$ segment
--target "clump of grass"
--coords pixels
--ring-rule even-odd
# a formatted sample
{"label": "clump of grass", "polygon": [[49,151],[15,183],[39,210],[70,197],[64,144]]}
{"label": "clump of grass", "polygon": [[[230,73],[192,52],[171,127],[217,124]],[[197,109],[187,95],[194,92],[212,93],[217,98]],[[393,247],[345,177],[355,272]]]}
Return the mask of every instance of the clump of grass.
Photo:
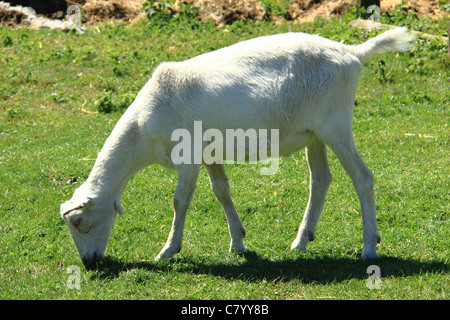
{"label": "clump of grass", "polygon": [[99,112],[103,113],[122,112],[127,109],[134,99],[137,94],[129,93],[124,93],[117,97],[117,95],[114,95],[113,91],[106,91],[101,94],[98,99],[94,101],[94,106]]}

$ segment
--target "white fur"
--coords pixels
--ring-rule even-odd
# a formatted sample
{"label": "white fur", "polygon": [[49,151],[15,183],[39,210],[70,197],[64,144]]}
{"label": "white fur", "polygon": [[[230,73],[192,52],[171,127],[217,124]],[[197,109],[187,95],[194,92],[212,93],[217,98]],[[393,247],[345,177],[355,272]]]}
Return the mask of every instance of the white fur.
{"label": "white fur", "polygon": [[[117,124],[101,151],[88,179],[74,194],[71,200],[61,205],[61,214],[67,223],[81,257],[85,263],[99,262],[103,256],[117,213],[122,214],[121,196],[131,176],[140,169],[156,163],[178,171],[178,183],[174,196],[174,220],[168,240],[156,259],[170,258],[181,249],[184,221],[195,188],[199,165],[173,164],[170,157],[175,142],[170,140],[174,129],[183,128],[192,133],[194,121],[202,121],[203,129],[215,128],[224,133],[226,129],[279,129],[279,154],[284,156],[305,147],[311,176],[309,201],[297,236],[291,248],[305,250],[308,241],[314,240],[316,225],[324,205],[325,195],[331,179],[326,152],[326,143],[334,151],[352,180],[360,200],[363,220],[364,258],[376,258],[376,244],[380,239],[377,229],[373,188],[373,176],[359,155],[354,143],[352,131],[352,115],[356,89],[363,62],[373,53],[410,49],[413,38],[403,27],[385,33],[358,46],[349,46],[317,36],[299,33],[289,33],[252,39],[181,62],[162,63]],[[223,164],[205,165],[209,173],[212,187],[226,214],[231,238],[231,248],[243,252],[247,251],[243,241],[245,231],[231,199],[229,183]]]}

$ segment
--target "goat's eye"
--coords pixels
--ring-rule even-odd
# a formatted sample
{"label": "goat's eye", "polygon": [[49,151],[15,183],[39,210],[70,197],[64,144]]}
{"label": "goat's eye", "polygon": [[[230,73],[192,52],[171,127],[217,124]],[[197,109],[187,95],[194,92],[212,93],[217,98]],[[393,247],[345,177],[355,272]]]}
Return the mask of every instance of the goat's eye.
{"label": "goat's eye", "polygon": [[81,222],[81,218],[79,218],[75,220],[71,223],[76,227],[79,226]]}

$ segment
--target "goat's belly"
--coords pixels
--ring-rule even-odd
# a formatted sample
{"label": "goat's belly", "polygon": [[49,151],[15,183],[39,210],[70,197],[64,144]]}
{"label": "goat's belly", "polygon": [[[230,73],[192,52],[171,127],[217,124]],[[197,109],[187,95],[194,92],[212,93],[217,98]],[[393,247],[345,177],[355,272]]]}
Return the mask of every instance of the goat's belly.
{"label": "goat's belly", "polygon": [[279,155],[282,156],[287,156],[294,152],[295,152],[304,148],[309,144],[314,137],[314,135],[310,132],[306,131],[304,132],[299,132],[291,136],[290,136],[282,141],[280,141],[279,150]]}

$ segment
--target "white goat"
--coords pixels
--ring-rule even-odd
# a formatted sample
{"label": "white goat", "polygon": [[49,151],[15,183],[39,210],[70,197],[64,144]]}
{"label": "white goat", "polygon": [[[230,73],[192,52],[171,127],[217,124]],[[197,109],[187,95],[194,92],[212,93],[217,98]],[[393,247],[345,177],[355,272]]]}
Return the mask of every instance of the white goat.
{"label": "white goat", "polygon": [[[193,196],[200,164],[173,164],[171,152],[176,143],[171,138],[173,131],[181,127],[192,133],[194,121],[201,121],[204,129],[215,128],[224,133],[226,129],[279,129],[279,155],[284,156],[305,147],[310,171],[310,197],[300,228],[291,248],[305,250],[308,241],[314,240],[315,228],[324,205],[325,196],[331,179],[326,152],[326,145],[330,146],[351,178],[361,203],[364,247],[362,254],[363,258],[377,258],[376,245],[380,240],[377,228],[372,174],[357,151],[352,132],[352,116],[356,89],[363,62],[373,54],[391,51],[408,51],[413,47],[414,38],[404,27],[386,32],[360,45],[349,46],[314,35],[291,33],[261,37],[246,41],[181,62],[164,63],[159,66],[120,120],[103,147],[86,182],[75,191],[72,199],[61,205],[61,215],[67,223],[82,260],[87,266],[102,259],[117,214],[122,215],[121,197],[131,176],[140,169],[156,163],[178,171],[178,182],[174,197],[174,220],[167,242],[156,259],[167,259],[180,251],[186,212]],[[225,211],[231,238],[230,250],[247,251],[243,241],[245,230],[232,202],[229,184],[223,162],[206,165],[213,190]]]}

